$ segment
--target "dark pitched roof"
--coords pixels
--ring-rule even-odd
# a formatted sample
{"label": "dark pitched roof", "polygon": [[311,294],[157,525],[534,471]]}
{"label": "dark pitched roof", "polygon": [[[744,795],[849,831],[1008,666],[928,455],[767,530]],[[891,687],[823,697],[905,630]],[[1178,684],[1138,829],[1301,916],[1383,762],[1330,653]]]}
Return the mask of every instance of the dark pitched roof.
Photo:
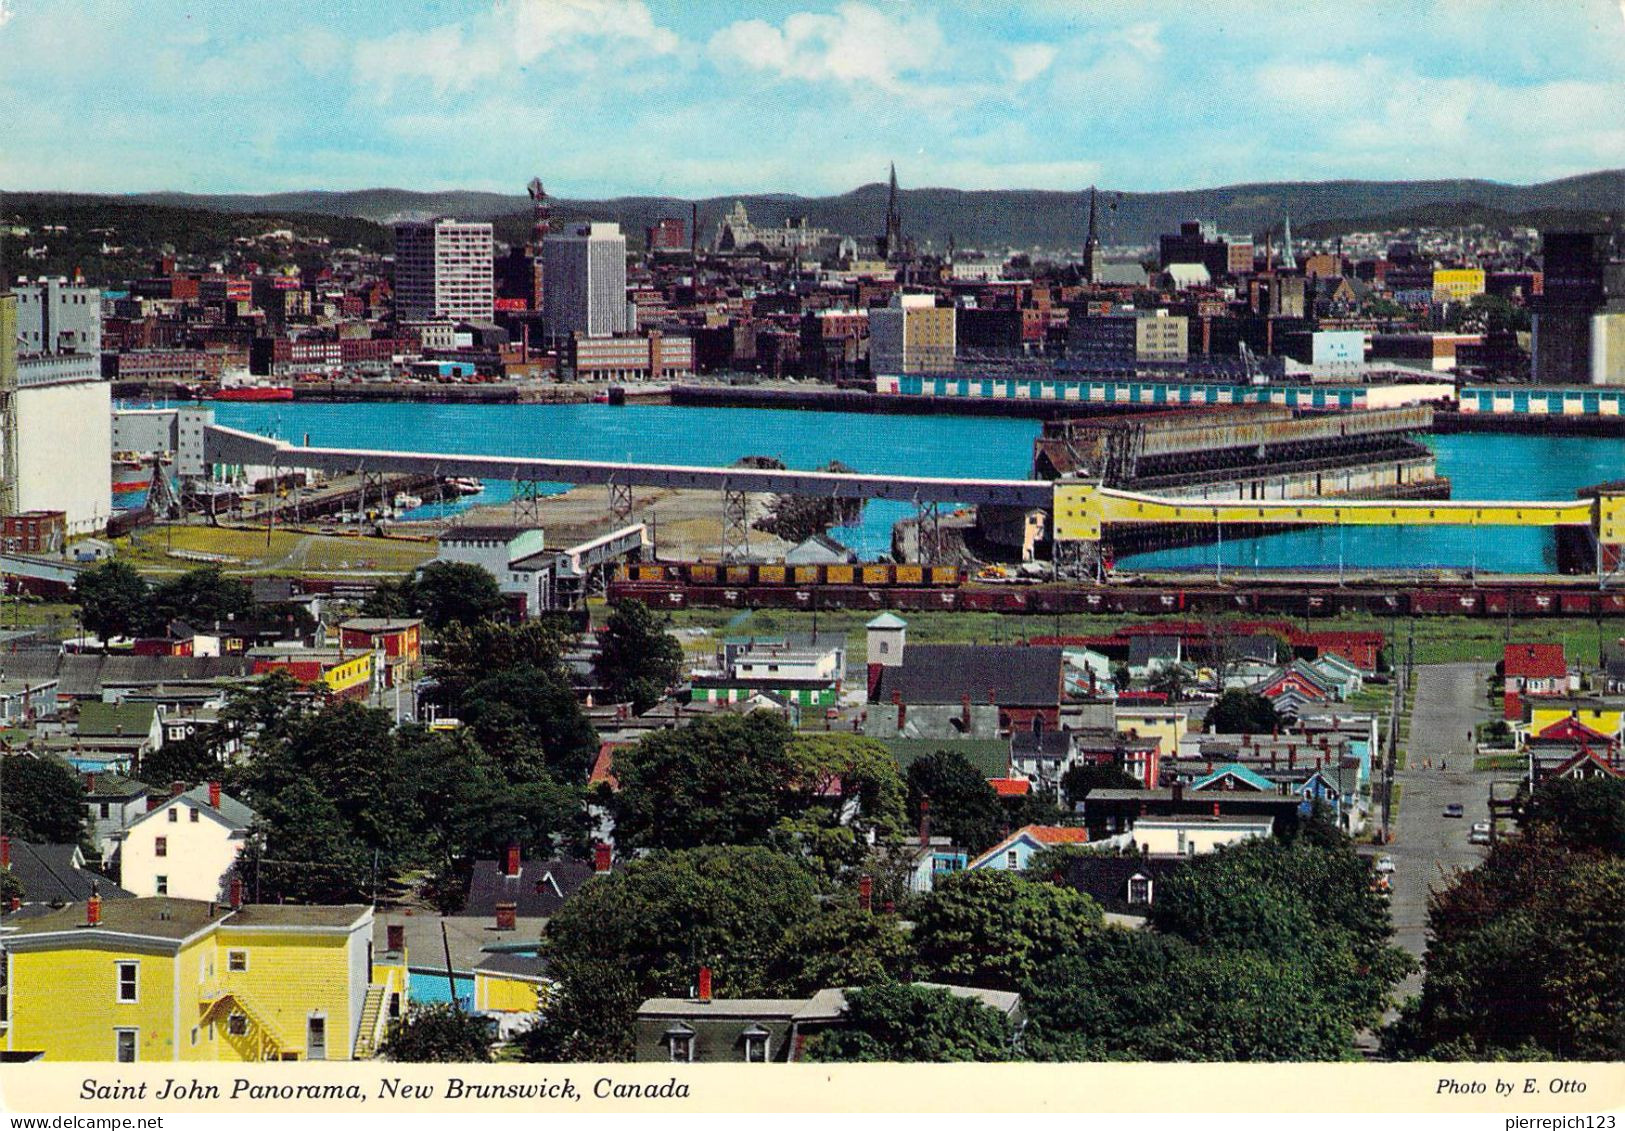
{"label": "dark pitched roof", "polygon": [[486,917],[494,915],[497,903],[515,903],[517,916],[522,918],[551,917],[595,874],[591,862],[561,858],[545,861],[522,861],[520,873],[517,877],[502,874],[499,860],[475,861],[462,915]]}
{"label": "dark pitched roof", "polygon": [[1054,705],[1060,702],[1063,675],[1063,648],[1027,645],[909,645],[905,648],[901,666],[881,668],[870,702],[888,703],[896,691],[904,704],[959,704],[966,695],[974,706],[994,702],[1004,705]]}
{"label": "dark pitched roof", "polygon": [[88,899],[93,885],[104,899],[129,899],[135,896],[96,873],[84,870],[76,864],[78,847],[71,844],[37,844],[13,839],[10,846],[11,873],[23,886],[23,899],[33,904],[71,903]]}
{"label": "dark pitched roof", "polygon": [[546,959],[533,954],[510,952],[491,952],[483,955],[475,968],[476,973],[516,976],[531,978],[548,977],[549,965]]}
{"label": "dark pitched roof", "polygon": [[508,542],[530,531],[530,527],[514,525],[465,523],[454,526],[440,535],[440,542],[500,541]]}
{"label": "dark pitched roof", "polygon": [[1129,880],[1136,875],[1143,875],[1157,882],[1177,871],[1184,863],[1180,858],[1156,857],[1128,854],[1119,856],[1097,855],[1079,855],[1067,861],[1062,881],[1076,890],[1093,898],[1109,911],[1145,911],[1144,904],[1129,904],[1127,897]]}
{"label": "dark pitched roof", "polygon": [[1061,730],[1049,729],[1036,733],[1027,728],[1016,728],[1011,735],[1011,752],[1013,756],[1026,757],[1038,756],[1061,757],[1067,755],[1071,748],[1071,733]]}

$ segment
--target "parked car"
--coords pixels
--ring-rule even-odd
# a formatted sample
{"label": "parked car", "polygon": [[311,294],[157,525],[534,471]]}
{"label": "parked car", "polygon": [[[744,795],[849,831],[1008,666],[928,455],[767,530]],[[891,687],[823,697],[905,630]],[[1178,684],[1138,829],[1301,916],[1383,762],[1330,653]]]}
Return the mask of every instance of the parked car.
{"label": "parked car", "polygon": [[1377,858],[1374,865],[1375,871],[1380,874],[1392,874],[1395,870],[1395,865],[1391,856],[1386,854]]}
{"label": "parked car", "polygon": [[1477,822],[1472,825],[1469,836],[1469,843],[1473,844],[1486,845],[1491,843],[1491,826],[1489,822]]}
{"label": "parked car", "polygon": [[1443,816],[1449,818],[1455,818],[1459,819],[1464,817],[1464,808],[1462,804],[1458,803],[1451,803],[1446,805],[1443,811]]}

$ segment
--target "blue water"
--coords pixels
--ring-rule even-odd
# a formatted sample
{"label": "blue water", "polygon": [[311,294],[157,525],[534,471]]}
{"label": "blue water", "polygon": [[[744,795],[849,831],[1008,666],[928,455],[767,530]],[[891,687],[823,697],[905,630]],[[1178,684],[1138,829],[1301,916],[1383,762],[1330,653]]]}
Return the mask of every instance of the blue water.
{"label": "blue water", "polygon": [[[987,417],[912,416],[657,406],[551,405],[322,404],[302,403],[224,403],[214,406],[219,423],[318,445],[678,463],[721,466],[747,455],[774,456],[795,469],[812,469],[835,458],[859,471],[897,474],[1027,478],[1038,421]],[[1524,572],[1553,569],[1555,541],[1550,530],[1498,528],[1315,528],[1262,538],[1224,541],[1223,564],[1268,567],[1360,565],[1399,568],[1459,567]],[[1457,498],[1571,499],[1578,487],[1625,476],[1625,442],[1617,438],[1470,434],[1428,437]],[[889,553],[891,524],[913,512],[907,503],[870,502],[859,525],[832,532],[867,559]],[[1216,545],[1137,555],[1121,563],[1136,568],[1212,566]],[[492,481],[474,502],[500,502],[512,496],[510,483]],[[427,506],[410,517],[426,517],[435,512]]]}

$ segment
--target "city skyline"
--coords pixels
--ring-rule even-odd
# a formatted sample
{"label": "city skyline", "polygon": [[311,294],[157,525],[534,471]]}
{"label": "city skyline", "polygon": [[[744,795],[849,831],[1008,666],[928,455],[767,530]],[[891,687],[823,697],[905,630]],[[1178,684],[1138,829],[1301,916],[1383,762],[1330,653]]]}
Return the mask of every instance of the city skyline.
{"label": "city skyline", "polygon": [[1625,51],[1625,20],[1617,0],[1556,6],[1521,3],[1371,4],[1284,12],[1242,0],[1194,9],[1169,5],[967,4],[786,0],[744,6],[636,0],[507,0],[495,2],[320,5],[308,0],[229,11],[204,4],[137,13],[102,0],[0,0],[0,97],[29,111],[14,117],[0,152],[0,181],[11,190],[244,192],[371,188],[508,190],[541,168],[550,192],[576,198],[774,192],[819,196],[869,182],[894,158],[906,187],[1069,189],[1096,182],[1142,192],[1250,182],[1475,177],[1525,184],[1625,165],[1625,86],[1615,63]]}

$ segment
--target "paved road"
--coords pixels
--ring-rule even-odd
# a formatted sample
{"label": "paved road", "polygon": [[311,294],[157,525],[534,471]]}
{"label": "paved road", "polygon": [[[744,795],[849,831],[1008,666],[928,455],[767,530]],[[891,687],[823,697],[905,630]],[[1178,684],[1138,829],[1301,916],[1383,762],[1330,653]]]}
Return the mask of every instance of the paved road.
{"label": "paved road", "polygon": [[[1416,696],[1410,730],[1407,767],[1396,776],[1403,789],[1394,842],[1387,851],[1396,863],[1390,904],[1399,945],[1420,959],[1425,949],[1428,891],[1443,887],[1454,869],[1474,867],[1484,856],[1485,850],[1467,843],[1472,822],[1488,820],[1489,773],[1473,773],[1468,735],[1474,726],[1490,717],[1485,685],[1493,665],[1472,663],[1421,666],[1416,669]],[[1462,819],[1444,818],[1442,809],[1452,801],[1462,803],[1466,815]],[[1398,988],[1400,998],[1421,990],[1419,973]]]}

